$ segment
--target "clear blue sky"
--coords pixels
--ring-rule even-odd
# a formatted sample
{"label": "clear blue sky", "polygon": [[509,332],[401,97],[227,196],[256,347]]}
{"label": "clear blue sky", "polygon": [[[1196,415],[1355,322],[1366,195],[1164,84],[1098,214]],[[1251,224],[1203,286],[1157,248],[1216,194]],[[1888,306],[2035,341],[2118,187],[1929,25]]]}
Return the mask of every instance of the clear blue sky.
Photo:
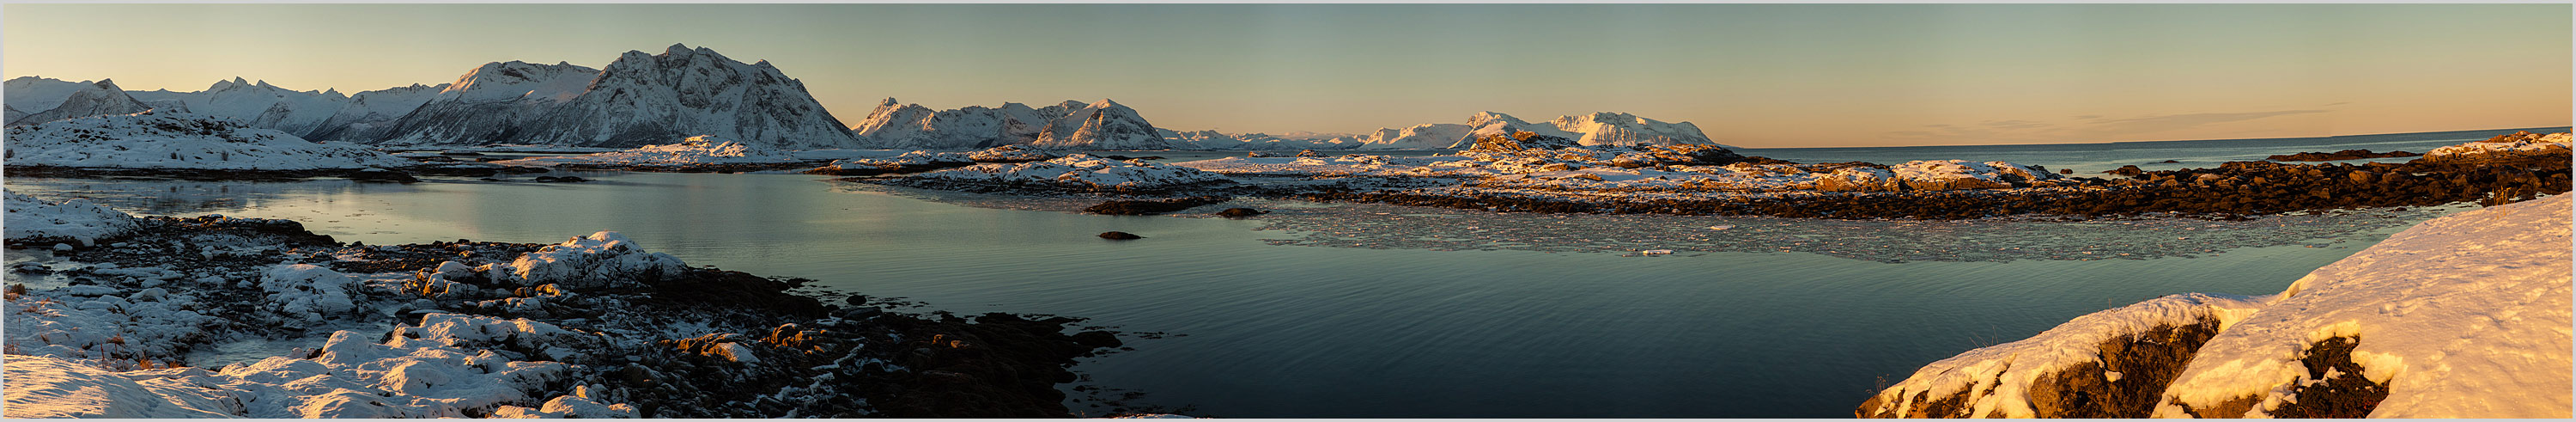
{"label": "clear blue sky", "polygon": [[1135,107],[1158,126],[1184,130],[1353,132],[1463,119],[1474,111],[1499,111],[1534,120],[1604,109],[1697,124],[1721,142],[1755,147],[2023,143],[2301,136],[2568,125],[2570,113],[2571,14],[2569,5],[615,5],[177,5],[9,4],[0,13],[0,71],[75,80],[113,78],[129,89],[195,90],[237,75],[295,89],[369,90],[407,84],[447,82],[483,62],[514,60],[601,66],[626,50],[656,52],[673,43],[709,47],[744,62],[767,59],[803,82],[838,118],[853,125],[885,96],[938,108],[1110,98]]}

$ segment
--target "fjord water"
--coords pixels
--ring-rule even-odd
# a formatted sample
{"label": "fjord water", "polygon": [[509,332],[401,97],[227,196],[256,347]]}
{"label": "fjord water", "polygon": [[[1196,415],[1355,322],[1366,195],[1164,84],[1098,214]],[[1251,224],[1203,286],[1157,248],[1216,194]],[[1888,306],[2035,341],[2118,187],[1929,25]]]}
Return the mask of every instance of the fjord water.
{"label": "fjord water", "polygon": [[[2274,294],[2305,273],[2391,234],[2394,229],[2359,232],[2302,246],[2241,248],[2197,257],[2135,260],[1886,263],[1802,253],[1712,253],[1630,258],[1617,252],[1447,251],[1273,245],[1262,240],[1295,234],[1256,230],[1263,221],[1164,217],[1130,217],[970,207],[805,175],[615,173],[582,174],[600,181],[575,184],[497,183],[449,179],[406,185],[338,181],[236,182],[10,178],[9,189],[50,198],[87,197],[130,212],[167,215],[207,214],[295,219],[341,240],[383,244],[462,239],[549,243],[599,230],[623,231],[649,250],[671,253],[691,263],[765,275],[814,278],[824,285],[880,297],[903,297],[962,314],[1002,311],[1082,316],[1122,330],[1183,335],[1128,341],[1133,350],[1088,360],[1076,369],[1097,385],[1149,393],[1135,403],[1195,407],[1195,414],[1236,417],[1840,417],[1886,382],[1904,378],[1919,366],[1969,349],[2023,338],[2085,313],[2175,292]],[[2139,161],[2217,152],[2171,148],[2123,157]],[[1147,236],[1137,241],[1108,241],[1092,235],[1113,229]],[[1980,147],[1956,158],[1994,157],[2015,147]],[[2081,162],[2099,151],[2078,149],[2046,160]],[[2263,148],[2219,140],[2215,148]],[[2443,144],[2492,135],[2455,134]]]}

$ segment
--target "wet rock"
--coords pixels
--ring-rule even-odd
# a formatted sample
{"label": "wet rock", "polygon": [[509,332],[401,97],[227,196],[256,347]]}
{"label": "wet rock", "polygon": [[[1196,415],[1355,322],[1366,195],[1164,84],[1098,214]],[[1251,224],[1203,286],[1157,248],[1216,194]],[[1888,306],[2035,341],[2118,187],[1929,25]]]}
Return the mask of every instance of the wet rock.
{"label": "wet rock", "polygon": [[2136,177],[2145,173],[2144,170],[2134,165],[2125,165],[2117,169],[2106,171],[2103,173],[2132,177]]}
{"label": "wet rock", "polygon": [[1083,212],[1110,215],[1152,215],[1179,211],[1197,207],[1229,201],[1233,198],[1220,196],[1196,196],[1156,200],[1113,200],[1085,208]]}
{"label": "wet rock", "polygon": [[1263,211],[1250,208],[1229,208],[1215,213],[1220,216],[1234,218],[1240,218],[1260,215],[1269,213],[1267,211]]}
{"label": "wet rock", "polygon": [[1140,236],[1124,232],[1116,231],[1111,231],[1099,234],[1098,237],[1106,239],[1119,240],[1131,240],[1144,238]]}
{"label": "wet rock", "polygon": [[548,183],[574,183],[587,182],[592,180],[574,176],[539,176],[532,179],[533,182]]}

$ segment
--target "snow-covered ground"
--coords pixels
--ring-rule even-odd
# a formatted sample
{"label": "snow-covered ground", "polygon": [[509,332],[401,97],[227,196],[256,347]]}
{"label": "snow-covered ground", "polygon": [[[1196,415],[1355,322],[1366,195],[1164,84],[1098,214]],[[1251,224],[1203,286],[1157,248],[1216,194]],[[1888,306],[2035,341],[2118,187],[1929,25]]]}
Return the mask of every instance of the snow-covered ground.
{"label": "snow-covered ground", "polygon": [[1141,160],[1116,160],[1084,154],[1074,154],[1063,158],[1014,164],[991,163],[919,174],[911,176],[920,180],[944,182],[961,182],[998,185],[1032,184],[1074,189],[1112,191],[1161,189],[1230,180],[1223,175],[1183,166],[1155,164]]}
{"label": "snow-covered ground", "polygon": [[2090,378],[2115,387],[2124,373],[2069,373],[2079,368],[2100,372],[2108,344],[2133,342],[2157,329],[2216,323],[2217,331],[2187,357],[2169,384],[2126,387],[2150,395],[2152,417],[2267,417],[2294,403],[2359,402],[2320,387],[2348,374],[2302,361],[2335,357],[2315,348],[2332,338],[2353,341],[2349,362],[2317,362],[2331,366],[2358,366],[2360,378],[2385,386],[2385,397],[2367,410],[2370,417],[2431,418],[2566,418],[2570,416],[2570,247],[2571,195],[2558,196],[2460,213],[2421,223],[2357,254],[2317,270],[2275,295],[2248,297],[2200,294],[2175,295],[2084,316],[2028,339],[1975,350],[1928,365],[1865,404],[1860,413],[1925,416],[1991,415],[2030,417],[2066,404],[2043,392],[2076,389],[2071,380]]}
{"label": "snow-covered ground", "polygon": [[7,166],[46,166],[80,168],[252,170],[312,170],[407,166],[414,162],[351,144],[314,143],[281,131],[252,127],[231,119],[186,113],[153,112],[70,119],[12,128],[7,132]]}
{"label": "snow-covered ground", "polygon": [[5,198],[5,227],[6,239],[12,243],[35,241],[42,239],[70,239],[87,245],[95,244],[96,240],[121,234],[134,228],[137,222],[129,215],[77,198],[60,201],[43,200],[14,192],[0,191]]}

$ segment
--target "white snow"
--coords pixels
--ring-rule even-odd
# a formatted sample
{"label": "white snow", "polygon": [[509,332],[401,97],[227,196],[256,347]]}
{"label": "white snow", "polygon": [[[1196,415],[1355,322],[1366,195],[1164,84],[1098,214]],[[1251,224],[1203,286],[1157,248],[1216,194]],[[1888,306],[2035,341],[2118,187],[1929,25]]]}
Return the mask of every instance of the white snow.
{"label": "white snow", "polygon": [[138,220],[130,215],[92,203],[85,199],[75,198],[59,201],[44,200],[14,192],[0,191],[5,197],[5,221],[0,221],[0,230],[5,230],[5,238],[13,242],[41,238],[68,238],[76,240],[85,245],[94,245],[98,239],[116,236],[136,227]]}
{"label": "white snow", "polygon": [[607,286],[612,283],[642,279],[656,279],[678,276],[687,267],[680,259],[664,253],[648,252],[618,232],[602,231],[583,237],[578,237],[525,254],[508,264],[490,264],[485,272],[497,273],[495,280],[514,280],[524,286],[555,284],[576,288]]}
{"label": "white snow", "polygon": [[911,177],[949,181],[1000,184],[1016,184],[1027,183],[1088,190],[1128,190],[1155,189],[1228,180],[1225,176],[1192,168],[1172,165],[1160,165],[1140,160],[1115,160],[1084,154],[1073,155],[1050,160],[1012,164],[991,163],[919,174]]}
{"label": "white snow", "polygon": [[307,323],[318,323],[331,314],[350,313],[358,308],[352,295],[363,286],[358,279],[323,267],[307,264],[291,264],[272,267],[264,273],[259,282],[260,287],[268,293],[269,302],[260,305],[274,308],[282,314],[302,316]]}
{"label": "white snow", "polygon": [[2541,135],[2523,134],[2501,136],[2487,141],[2479,141],[2437,148],[2424,155],[2428,159],[2467,158],[2497,154],[2525,154],[2551,152],[2567,153],[2571,149],[2571,133],[2560,132]]}
{"label": "white snow", "polygon": [[2220,401],[2252,395],[2261,399],[2249,417],[2290,400],[2288,384],[2307,375],[2300,358],[2311,343],[2340,335],[2358,338],[2352,357],[2370,380],[2388,382],[2390,394],[2370,415],[2376,418],[2566,418],[2570,416],[2571,293],[2570,210],[2576,196],[2558,195],[2536,200],[2464,212],[2427,221],[2345,259],[2312,272],[2266,302],[2268,306],[2210,340],[2168,390],[2158,416],[2178,416],[2182,404],[2204,409]]}
{"label": "white snow", "polygon": [[410,165],[412,161],[350,144],[316,143],[276,130],[251,127],[235,120],[195,114],[149,112],[62,120],[8,129],[6,164],[87,168],[268,170],[351,169]]}
{"label": "white snow", "polygon": [[2221,327],[2163,392],[2155,417],[2188,417],[2182,406],[2208,411],[2227,401],[2253,396],[2258,402],[2244,417],[2263,417],[2281,404],[2298,400],[2292,393],[2309,376],[2302,360],[2311,344],[2334,337],[2354,337],[2359,344],[2351,355],[2369,380],[2388,383],[2389,396],[2372,411],[2371,417],[2416,418],[2568,418],[2570,406],[2570,295],[2571,195],[2558,196],[2455,214],[2424,222],[2354,255],[2314,271],[2275,296],[2243,297],[2191,293],[2164,297],[2080,317],[2029,339],[1977,349],[1926,366],[1879,396],[1896,412],[1924,404],[1911,401],[1920,392],[1935,400],[1965,390],[1975,415],[2034,416],[2028,394],[2040,375],[2097,360],[2100,343],[2162,325],[2183,325],[2214,318]]}

